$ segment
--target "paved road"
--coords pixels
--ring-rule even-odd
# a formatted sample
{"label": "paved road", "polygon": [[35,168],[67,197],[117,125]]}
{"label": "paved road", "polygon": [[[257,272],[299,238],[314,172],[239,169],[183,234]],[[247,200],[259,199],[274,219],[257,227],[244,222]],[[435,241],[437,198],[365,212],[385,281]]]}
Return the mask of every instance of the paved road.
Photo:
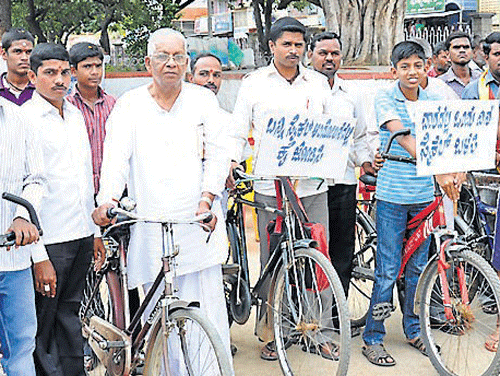
{"label": "paved road", "polygon": [[[386,322],[386,327],[388,332],[385,343],[386,349],[393,355],[397,362],[395,367],[381,367],[370,364],[361,353],[362,341],[360,335],[352,340],[351,355],[348,376],[376,376],[380,375],[387,376],[432,376],[437,375],[429,360],[407,344],[405,342],[401,324],[402,317],[398,309]],[[255,309],[253,309],[252,315],[246,324],[242,326],[234,324],[231,329],[232,341],[239,348],[234,358],[235,371],[237,376],[265,376],[282,375],[278,362],[270,362],[261,360],[259,356],[262,345],[254,335]],[[258,263],[259,258],[258,244],[255,239],[250,215],[247,215],[247,239],[249,247],[249,258],[251,277],[253,281],[258,277],[259,268]],[[310,376],[317,376],[317,372],[312,372]]]}

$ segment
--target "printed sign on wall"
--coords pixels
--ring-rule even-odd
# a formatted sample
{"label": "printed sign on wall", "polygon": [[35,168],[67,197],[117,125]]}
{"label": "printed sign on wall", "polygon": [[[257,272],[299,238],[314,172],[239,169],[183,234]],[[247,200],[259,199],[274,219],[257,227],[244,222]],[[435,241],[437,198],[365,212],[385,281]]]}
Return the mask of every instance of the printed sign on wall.
{"label": "printed sign on wall", "polygon": [[495,155],[499,115],[499,102],[482,100],[457,100],[453,101],[424,101],[412,103],[408,103],[408,112],[416,124],[417,162],[417,175],[421,176],[455,172],[488,169],[495,168]]}
{"label": "printed sign on wall", "polygon": [[356,123],[354,118],[340,118],[323,115],[314,116],[297,113],[284,114],[280,111],[266,116],[265,126],[255,162],[254,174],[268,176],[295,176],[343,179],[345,172],[350,148]]}

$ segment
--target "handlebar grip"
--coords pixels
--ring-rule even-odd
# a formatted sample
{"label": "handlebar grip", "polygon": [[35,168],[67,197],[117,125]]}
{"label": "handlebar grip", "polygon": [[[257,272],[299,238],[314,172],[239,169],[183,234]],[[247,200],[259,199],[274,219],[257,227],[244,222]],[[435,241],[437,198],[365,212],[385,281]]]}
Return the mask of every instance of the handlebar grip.
{"label": "handlebar grip", "polygon": [[109,219],[113,219],[118,214],[115,209],[114,207],[111,207],[107,209],[106,214],[107,218]]}
{"label": "handlebar grip", "polygon": [[26,200],[20,197],[14,195],[7,192],[3,192],[2,197],[4,199],[22,206],[27,209],[27,210],[29,214],[31,223],[36,226],[40,236],[42,236],[43,232],[40,225],[38,217],[35,210],[31,204]]}
{"label": "handlebar grip", "polygon": [[15,243],[16,236],[14,232],[11,232],[6,234],[0,235],[0,247],[6,247],[13,246]]}
{"label": "handlebar grip", "polygon": [[212,221],[213,217],[212,213],[207,213],[206,218],[203,219],[203,223],[208,223]]}
{"label": "handlebar grip", "polygon": [[381,154],[382,158],[389,160],[401,162],[412,164],[416,164],[416,159],[403,156],[396,155],[388,153],[383,153]]}
{"label": "handlebar grip", "polygon": [[242,174],[240,173],[244,172],[239,168],[237,167],[233,169],[232,173],[235,180],[242,179],[244,178]]}

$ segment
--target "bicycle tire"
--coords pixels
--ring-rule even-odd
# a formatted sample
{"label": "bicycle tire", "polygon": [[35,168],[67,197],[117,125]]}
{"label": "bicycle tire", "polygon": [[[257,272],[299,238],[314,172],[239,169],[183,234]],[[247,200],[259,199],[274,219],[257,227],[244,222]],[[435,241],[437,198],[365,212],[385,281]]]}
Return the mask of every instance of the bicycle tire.
{"label": "bicycle tire", "polygon": [[[287,265],[282,265],[276,275],[273,285],[273,321],[274,335],[278,357],[284,375],[294,376],[317,374],[334,375],[341,376],[346,375],[350,356],[350,329],[348,308],[341,282],[330,261],[316,249],[308,248],[299,248],[294,251],[293,260]],[[339,351],[338,361],[334,361],[321,356],[321,346],[326,343],[334,343],[338,345]]]}
{"label": "bicycle tire", "polygon": [[[357,209],[356,214],[355,241],[355,250],[353,260],[353,272],[350,280],[350,284],[348,296],[348,303],[352,326],[361,327],[365,325],[368,314],[374,278],[377,239],[376,238],[375,225],[371,217]],[[364,273],[357,273],[356,270],[360,267],[366,269]]]}
{"label": "bicycle tire", "polygon": [[[422,275],[424,279],[423,283],[420,307],[420,321],[423,339],[431,362],[440,375],[475,376],[483,376],[498,375],[500,371],[500,352],[489,352],[485,347],[485,342],[489,335],[497,331],[500,318],[498,312],[492,314],[485,312],[484,308],[494,304],[498,305],[500,297],[500,282],[492,267],[481,257],[472,251],[463,249],[459,251],[451,251],[451,257],[447,261],[451,266],[446,272],[450,292],[452,309],[457,320],[452,323],[448,322],[444,316],[443,300],[438,271],[438,260],[434,261],[429,270]],[[469,305],[462,303],[456,269],[458,265],[463,266],[468,293]]]}
{"label": "bicycle tire", "polygon": [[242,254],[242,247],[246,247],[246,242],[244,236],[237,225],[233,223],[228,223],[227,228],[230,245],[231,254],[233,258],[233,262],[237,263],[242,269],[237,277],[232,282],[228,284],[227,288],[229,292],[226,296],[226,303],[228,307],[228,317],[230,322],[233,320],[240,325],[245,324],[249,319],[251,311],[251,300],[250,287],[247,277],[248,279],[248,262]]}
{"label": "bicycle tire", "polygon": [[[233,373],[228,351],[224,348],[222,340],[213,325],[203,316],[202,316],[197,308],[189,308],[185,309],[181,308],[176,310],[169,315],[167,326],[172,330],[167,335],[170,356],[175,351],[174,347],[179,349],[179,345],[175,339],[179,336],[185,345],[180,351],[184,354],[188,351],[191,366],[207,366],[208,368],[200,369],[196,368],[193,374],[197,376],[209,375],[232,376]],[[146,350],[143,376],[155,376],[166,375],[163,366],[163,340],[164,334],[162,326],[161,316],[160,314],[154,325],[152,333]],[[190,335],[197,336],[196,341],[198,343],[209,345],[209,350],[204,345],[202,351],[208,350],[209,352],[204,360],[196,359],[198,364],[196,365],[191,357],[199,355],[200,349],[196,348],[195,351],[191,351],[191,347],[187,348],[186,339],[181,336],[186,334]],[[181,376],[188,375],[187,369],[171,368],[172,375]],[[185,359],[183,363],[182,368],[188,359]],[[200,336],[204,337],[200,342]],[[187,342],[191,342],[189,337]],[[174,332],[177,336],[173,336]]]}

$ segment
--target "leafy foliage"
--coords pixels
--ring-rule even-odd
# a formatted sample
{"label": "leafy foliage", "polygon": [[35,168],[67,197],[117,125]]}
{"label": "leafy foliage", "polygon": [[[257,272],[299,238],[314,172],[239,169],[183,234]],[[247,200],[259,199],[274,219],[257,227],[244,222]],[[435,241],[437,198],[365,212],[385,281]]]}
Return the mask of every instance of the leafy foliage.
{"label": "leafy foliage", "polygon": [[179,5],[171,1],[153,0],[134,0],[133,12],[125,15],[121,23],[126,31],[126,34],[123,40],[125,42],[127,54],[133,57],[142,57],[146,55],[147,41],[151,32],[160,28],[168,27],[172,27],[172,20],[179,18],[176,14],[180,9]]}

